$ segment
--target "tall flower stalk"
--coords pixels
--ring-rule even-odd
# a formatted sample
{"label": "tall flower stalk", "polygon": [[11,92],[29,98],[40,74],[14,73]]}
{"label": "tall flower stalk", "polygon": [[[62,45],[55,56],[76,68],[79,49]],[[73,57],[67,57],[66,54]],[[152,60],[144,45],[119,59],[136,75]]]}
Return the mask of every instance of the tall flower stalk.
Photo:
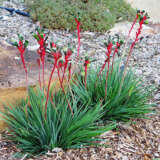
{"label": "tall flower stalk", "polygon": [[87,56],[85,59],[84,68],[85,66],[85,87],[87,90],[87,75],[88,67],[90,63],[89,59],[88,58]]}
{"label": "tall flower stalk", "polygon": [[18,43],[16,42],[13,43],[14,47],[15,45],[19,51],[21,59],[23,66],[26,76],[26,84],[28,88],[28,71],[27,70],[25,61],[24,56],[25,51],[28,45],[28,41],[26,39],[24,42],[24,38],[19,34],[18,35],[19,40]]}
{"label": "tall flower stalk", "polygon": [[65,53],[65,59],[63,71],[62,82],[63,84],[63,82],[67,68],[70,60],[71,54],[72,56],[72,52],[69,48]]}
{"label": "tall flower stalk", "polygon": [[37,41],[39,45],[39,47],[37,51],[38,55],[39,54],[42,65],[42,73],[43,83],[43,87],[45,84],[45,80],[44,76],[45,78],[44,72],[45,68],[44,70],[45,62],[46,48],[46,44],[47,46],[45,38],[47,36],[43,33],[45,32],[39,28],[38,29],[37,27],[36,32],[37,33],[33,34],[34,37]]}
{"label": "tall flower stalk", "polygon": [[107,50],[106,54],[107,58],[107,65],[108,63],[106,76],[105,91],[105,98],[107,98],[107,93],[108,79],[110,67],[110,57],[112,50],[113,45],[112,42],[108,42],[110,43],[107,45]]}
{"label": "tall flower stalk", "polygon": [[120,48],[123,43],[123,41],[121,39],[120,41],[118,37],[118,41],[116,42],[116,46],[114,50],[112,61],[112,66],[111,75],[113,71],[114,62],[115,56],[117,54],[118,54]]}
{"label": "tall flower stalk", "polygon": [[40,59],[37,59],[38,68],[39,70],[39,74],[38,78],[40,87],[41,89],[41,81],[40,74],[41,76],[40,71]]}
{"label": "tall flower stalk", "polygon": [[75,19],[77,26],[77,30],[78,42],[77,55],[78,60],[79,59],[80,45],[80,18],[75,18]]}
{"label": "tall flower stalk", "polygon": [[47,108],[49,96],[50,87],[53,75],[54,72],[57,66],[58,61],[62,56],[60,52],[58,51],[56,52],[52,52],[52,53],[54,60],[54,64],[50,75],[48,84],[47,93],[46,101],[45,106],[45,119],[47,115]]}
{"label": "tall flower stalk", "polygon": [[120,90],[121,91],[124,80],[126,73],[130,57],[131,57],[132,52],[135,45],[138,41],[139,39],[139,35],[140,35],[143,28],[143,24],[146,24],[147,23],[147,19],[149,18],[147,13],[144,12],[146,11],[138,11],[139,26],[139,27],[136,33],[136,36],[132,44],[131,44],[129,52],[127,58],[124,70],[123,75],[121,82],[120,88],[119,92],[120,94]]}
{"label": "tall flower stalk", "polygon": [[132,31],[139,17],[140,11],[138,9],[136,16],[134,20],[128,33],[128,35],[126,39],[122,53],[124,52],[127,44]]}

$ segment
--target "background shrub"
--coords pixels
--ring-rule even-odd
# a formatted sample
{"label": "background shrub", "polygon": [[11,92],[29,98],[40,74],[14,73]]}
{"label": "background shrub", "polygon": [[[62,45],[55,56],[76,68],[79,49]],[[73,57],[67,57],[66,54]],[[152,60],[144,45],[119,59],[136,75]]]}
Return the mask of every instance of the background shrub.
{"label": "background shrub", "polygon": [[34,21],[40,21],[42,26],[43,26],[50,29],[67,29],[72,30],[76,29],[76,25],[74,21],[74,17],[73,14],[77,16],[78,12],[80,13],[82,26],[82,30],[87,31],[87,30],[92,31],[96,31],[103,32],[111,28],[114,24],[116,22],[124,20],[132,20],[135,14],[135,11],[123,0],[90,0],[86,3],[85,4],[83,0],[35,0],[29,1],[31,0],[26,0],[26,4],[28,5],[29,9],[29,10]]}

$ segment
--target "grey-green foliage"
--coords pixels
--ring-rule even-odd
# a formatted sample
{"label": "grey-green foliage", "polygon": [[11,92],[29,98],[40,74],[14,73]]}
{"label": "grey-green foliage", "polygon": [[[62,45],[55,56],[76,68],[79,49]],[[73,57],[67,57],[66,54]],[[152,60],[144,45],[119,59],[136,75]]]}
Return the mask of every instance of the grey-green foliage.
{"label": "grey-green foliage", "polygon": [[[96,145],[95,141],[99,140],[95,136],[102,134],[102,133],[115,127],[114,123],[104,127],[96,126],[103,114],[102,109],[99,102],[93,109],[89,110],[87,105],[77,105],[77,101],[70,101],[74,114],[72,114],[68,107],[65,97],[61,91],[59,91],[54,94],[50,90],[50,96],[47,111],[47,118],[45,119],[44,105],[46,99],[43,91],[39,89],[36,91],[30,88],[29,91],[29,104],[28,100],[24,100],[16,106],[11,107],[6,105],[5,109],[5,113],[3,113],[5,122],[8,124],[10,135],[6,138],[13,140],[22,151],[22,152],[30,154],[42,154],[56,147],[59,147],[64,149],[73,148],[77,148],[86,147],[92,145]],[[51,94],[55,95],[52,98]]]}
{"label": "grey-green foliage", "polygon": [[132,20],[135,14],[135,11],[123,0],[98,0],[100,1],[94,0],[89,0],[88,3],[84,3],[80,0],[37,0],[29,1],[31,0],[26,0],[26,4],[27,4],[31,13],[33,20],[38,21],[42,24],[42,26],[52,29],[68,29],[72,30],[76,29],[76,24],[74,21],[74,17],[73,15],[77,16],[79,12],[80,13],[81,19],[81,26],[82,30],[86,30],[103,32],[109,29],[113,26],[115,22],[119,21],[120,16],[122,21],[123,20]]}
{"label": "grey-green foliage", "polygon": [[97,78],[98,70],[91,70],[88,72],[87,83],[87,90],[85,89],[83,79],[82,77],[78,75],[77,78],[76,83],[72,83],[72,87],[74,94],[78,96],[80,100],[78,101],[88,104],[90,107],[100,101],[102,101],[104,106],[104,110],[105,114],[104,114],[103,118],[109,120],[117,120],[124,121],[128,120],[132,118],[144,117],[145,113],[147,113],[151,112],[151,108],[153,104],[149,104],[148,102],[152,95],[152,91],[153,91],[152,87],[146,86],[144,86],[143,81],[142,81],[137,77],[136,76],[131,69],[128,71],[125,77],[124,82],[122,86],[122,89],[120,89],[122,77],[123,75],[123,71],[119,70],[119,63],[115,64],[114,66],[112,74],[110,69],[107,85],[107,97],[105,97],[105,93],[106,73],[106,69],[99,78]]}

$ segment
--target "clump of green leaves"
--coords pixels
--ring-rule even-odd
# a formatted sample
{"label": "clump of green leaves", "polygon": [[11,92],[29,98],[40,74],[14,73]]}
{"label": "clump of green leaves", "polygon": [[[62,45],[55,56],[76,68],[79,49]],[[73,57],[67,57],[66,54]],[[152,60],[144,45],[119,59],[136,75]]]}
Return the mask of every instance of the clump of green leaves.
{"label": "clump of green leaves", "polygon": [[23,152],[33,155],[34,154],[42,154],[48,151],[52,151],[55,147],[59,147],[64,149],[71,148],[77,148],[86,147],[92,145],[96,145],[98,139],[95,137],[106,131],[111,129],[116,126],[112,124],[105,127],[99,126],[97,125],[99,120],[103,115],[102,108],[103,108],[100,103],[97,103],[94,108],[88,110],[89,106],[85,105],[77,105],[77,101],[72,101],[71,103],[74,114],[74,116],[71,112],[68,107],[68,105],[63,92],[59,91],[53,94],[52,89],[50,92],[50,99],[48,103],[47,112],[47,117],[45,117],[45,113],[44,111],[46,98],[43,91],[39,89],[36,91],[30,88],[29,91],[29,104],[27,100],[23,100],[19,105],[12,107],[5,107],[4,119],[7,123],[9,127],[9,131],[10,135],[7,137],[12,140],[13,140],[22,151]]}
{"label": "clump of green leaves", "polygon": [[52,29],[65,29],[74,30],[76,29],[74,21],[74,16],[77,16],[79,13],[81,17],[81,25],[82,23],[81,29],[84,31],[94,31],[103,32],[113,27],[114,23],[119,21],[128,20],[132,20],[135,14],[135,11],[123,0],[98,0],[100,1],[94,0],[90,0],[86,3],[80,0],[37,0],[29,1],[31,0],[26,0],[26,4],[27,4],[31,14],[33,20],[38,21],[42,24],[41,25],[47,28]]}
{"label": "clump of green leaves", "polygon": [[107,85],[107,96],[105,95],[105,91],[106,75],[107,69],[103,72],[102,73],[98,79],[98,76],[99,70],[90,70],[90,72],[88,72],[87,83],[87,91],[85,88],[83,77],[79,75],[77,75],[76,83],[72,84],[73,91],[76,96],[79,97],[79,103],[83,102],[84,103],[94,107],[94,106],[97,102],[102,101],[104,108],[103,108],[105,113],[103,117],[103,119],[108,120],[113,120],[124,121],[128,120],[132,118],[144,117],[144,114],[147,113],[151,112],[151,109],[152,105],[148,103],[148,99],[152,97],[151,96],[152,91],[151,87],[146,87],[144,86],[142,81],[137,77],[136,76],[131,69],[127,72],[121,89],[121,83],[123,75],[123,70],[120,66],[119,67],[120,63],[115,64],[112,73],[111,72],[111,68],[109,71]]}

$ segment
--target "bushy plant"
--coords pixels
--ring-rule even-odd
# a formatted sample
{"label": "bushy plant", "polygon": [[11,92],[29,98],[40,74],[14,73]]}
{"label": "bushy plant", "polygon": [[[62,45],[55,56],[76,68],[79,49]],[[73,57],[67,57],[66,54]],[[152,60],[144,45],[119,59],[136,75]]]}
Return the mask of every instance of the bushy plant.
{"label": "bushy plant", "polygon": [[132,70],[127,71],[123,84],[121,89],[121,83],[123,76],[123,71],[124,70],[120,69],[120,63],[119,62],[115,63],[114,67],[111,75],[111,70],[110,68],[109,73],[107,85],[107,97],[105,94],[106,75],[107,69],[104,70],[99,78],[98,77],[99,69],[95,70],[91,69],[88,73],[87,80],[87,85],[85,89],[84,79],[79,73],[76,77],[76,83],[72,83],[73,94],[74,93],[78,98],[79,96],[79,103],[83,102],[84,103],[89,105],[90,107],[95,105],[97,102],[102,101],[104,108],[103,108],[105,113],[103,117],[103,119],[110,120],[118,120],[125,121],[131,119],[129,118],[134,118],[143,117],[145,113],[147,113],[151,112],[151,107],[152,105],[148,103],[148,100],[151,96],[152,91],[151,87],[145,87],[143,83],[140,78],[136,77],[136,76]]}
{"label": "bushy plant", "polygon": [[[130,58],[135,45],[139,39],[143,24],[147,22],[148,16],[145,11],[137,11],[136,17],[132,25],[127,38],[127,40],[136,22],[139,21],[139,27],[136,33],[136,37],[131,45],[127,59],[124,68],[120,66],[121,61],[115,64],[115,56],[119,55],[119,50],[123,42],[118,35],[112,38],[110,37],[105,44],[107,50],[105,54],[106,58],[102,66],[97,69],[89,69],[89,66],[92,61],[86,55],[84,62],[83,70],[82,74],[73,75],[71,58],[72,54],[71,48],[63,49],[63,50],[53,42],[47,43],[47,37],[43,29],[39,28],[36,28],[36,33],[32,33],[39,45],[37,52],[39,56],[37,60],[39,68],[39,88],[36,90],[29,88],[27,82],[28,72],[24,57],[25,49],[29,42],[24,40],[22,36],[18,34],[19,41],[12,44],[18,48],[26,75],[26,86],[28,95],[28,99],[23,99],[22,102],[14,106],[6,106],[3,115],[5,121],[8,125],[10,135],[7,137],[13,140],[22,151],[31,154],[41,154],[58,147],[65,149],[70,148],[75,148],[86,147],[92,145],[96,145],[98,140],[96,136],[114,127],[114,124],[108,124],[102,128],[101,122],[104,120],[110,120],[117,121],[121,120],[125,121],[131,118],[143,117],[145,113],[151,112],[151,104],[148,104],[148,100],[151,95],[151,90],[143,85],[143,82],[137,77],[131,69],[127,70]],[[45,64],[46,53],[49,53],[53,60],[53,64],[49,78],[47,90],[45,84]],[[75,20],[77,24],[78,45],[76,62],[80,60],[79,50],[80,48],[80,29],[81,21],[80,17],[76,17]],[[52,78],[54,73],[57,73],[58,82],[60,87],[57,91],[52,85]],[[40,68],[42,68],[42,75],[43,83],[41,83],[41,75]]]}
{"label": "bushy plant", "polygon": [[77,16],[78,12],[81,16],[82,30],[85,31],[94,31],[103,32],[113,27],[114,23],[121,20],[132,20],[133,16],[134,16],[135,12],[124,0],[99,0],[101,1],[94,0],[90,0],[86,3],[80,0],[37,0],[29,1],[31,0],[26,0],[26,2],[30,11],[33,20],[38,21],[40,22],[42,26],[51,29],[64,29],[75,30],[76,28],[74,22],[73,24],[74,18],[73,14]]}
{"label": "bushy plant", "polygon": [[47,110],[47,117],[45,118],[44,106],[46,99],[44,93],[41,89],[36,90],[36,91],[30,88],[29,91],[29,97],[30,101],[24,100],[19,105],[12,107],[5,107],[6,114],[4,116],[5,120],[9,126],[9,131],[10,135],[6,138],[13,140],[22,151],[31,154],[41,154],[58,147],[65,149],[70,148],[77,148],[86,147],[92,145],[96,145],[97,138],[94,138],[97,136],[108,130],[112,129],[115,125],[109,125],[105,127],[100,127],[97,123],[103,114],[102,109],[103,108],[99,102],[94,108],[88,110],[89,106],[85,105],[77,105],[77,101],[72,101],[71,103],[74,114],[72,115],[71,111],[68,109],[68,105],[66,100],[61,91],[54,92],[54,98],[49,100]]}

